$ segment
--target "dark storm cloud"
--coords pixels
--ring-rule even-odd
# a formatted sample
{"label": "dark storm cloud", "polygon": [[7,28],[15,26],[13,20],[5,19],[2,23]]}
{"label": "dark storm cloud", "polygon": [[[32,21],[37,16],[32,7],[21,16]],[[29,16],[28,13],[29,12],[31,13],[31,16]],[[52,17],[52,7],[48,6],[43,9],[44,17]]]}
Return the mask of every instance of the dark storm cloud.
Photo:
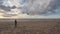
{"label": "dark storm cloud", "polygon": [[[51,1],[44,11],[43,10],[42,13],[40,9],[38,12],[36,12],[39,8],[38,7],[36,11],[35,10],[36,13],[37,14],[42,15],[40,14],[45,14],[46,15],[59,13],[60,11],[59,12],[60,6],[60,0],[54,0],[52,1]],[[56,10],[58,11],[55,11]],[[50,13],[49,14],[49,12],[50,12]]]}
{"label": "dark storm cloud", "polygon": [[0,9],[2,9],[6,11],[10,11],[11,9],[15,9],[17,7],[14,6],[10,7],[8,6],[0,5]]}
{"label": "dark storm cloud", "polygon": [[0,9],[2,9],[6,11],[10,11],[10,7],[5,7],[7,6],[2,5],[4,0],[0,0]]}
{"label": "dark storm cloud", "polygon": [[15,6],[11,6],[13,7],[7,6],[2,5],[4,0],[0,0],[0,9],[7,11],[11,11],[9,10],[14,9],[17,7]]}
{"label": "dark storm cloud", "polygon": [[2,5],[3,1],[4,0],[0,0],[0,5]]}
{"label": "dark storm cloud", "polygon": [[53,2],[52,0],[47,9],[47,10],[52,11],[57,9],[60,8],[60,0],[54,0]]}
{"label": "dark storm cloud", "polygon": [[10,11],[11,8],[9,6],[7,7],[3,5],[2,6],[1,4],[0,9],[2,9],[6,11]]}

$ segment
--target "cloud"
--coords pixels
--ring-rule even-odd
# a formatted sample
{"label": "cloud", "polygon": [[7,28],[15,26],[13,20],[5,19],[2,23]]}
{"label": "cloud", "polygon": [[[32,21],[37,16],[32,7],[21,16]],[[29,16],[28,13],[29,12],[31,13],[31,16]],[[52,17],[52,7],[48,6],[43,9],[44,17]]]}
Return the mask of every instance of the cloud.
{"label": "cloud", "polygon": [[[49,11],[53,12],[53,11],[56,12],[55,10],[59,10],[60,9],[60,0],[54,0],[50,2],[50,3],[47,9]],[[58,11],[57,11],[58,12]]]}
{"label": "cloud", "polygon": [[11,11],[11,9],[15,9],[17,7],[15,6],[11,6],[13,7],[7,6],[5,6],[5,5],[7,1],[8,0],[0,0],[0,9],[7,11]]}
{"label": "cloud", "polygon": [[28,0],[20,0],[20,3],[23,4],[28,2]]}
{"label": "cloud", "polygon": [[[13,1],[12,0],[9,0],[10,1],[10,3],[7,2],[7,0],[0,0],[0,9],[5,10],[5,11],[11,11],[11,9],[19,8],[24,15],[24,13],[29,15],[48,15],[51,14],[51,13],[54,14],[54,13],[58,13],[60,11],[60,0],[13,0]],[[12,1],[12,2],[11,1]],[[6,4],[7,3],[7,4]],[[7,5],[7,6],[6,6]]]}
{"label": "cloud", "polygon": [[[34,15],[46,15],[58,13],[60,12],[60,0],[44,0],[42,1],[37,1],[39,2],[35,1],[33,3],[31,2],[30,3],[28,2],[26,6],[22,7],[23,9],[22,8],[23,11],[21,12]],[[47,2],[46,3],[46,1],[47,1]],[[40,2],[41,2],[41,3],[40,4]],[[45,4],[44,5],[44,3],[45,3]],[[48,5],[48,3],[49,3],[49,4]],[[31,1],[31,0],[30,0],[30,1]]]}

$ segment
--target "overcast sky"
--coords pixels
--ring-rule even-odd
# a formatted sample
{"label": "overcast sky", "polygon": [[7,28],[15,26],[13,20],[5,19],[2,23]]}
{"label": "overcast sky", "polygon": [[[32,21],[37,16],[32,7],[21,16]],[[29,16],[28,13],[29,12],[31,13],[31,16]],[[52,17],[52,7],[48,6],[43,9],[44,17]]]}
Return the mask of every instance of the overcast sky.
{"label": "overcast sky", "polygon": [[60,0],[52,0],[54,1],[50,0],[0,0],[0,9],[4,10],[5,11],[11,11],[11,9],[14,9],[19,8],[20,9],[22,13],[31,14],[33,15],[34,14],[40,15],[45,14],[49,15],[47,14],[51,15],[48,13],[55,14],[56,12],[57,16],[60,11]]}

